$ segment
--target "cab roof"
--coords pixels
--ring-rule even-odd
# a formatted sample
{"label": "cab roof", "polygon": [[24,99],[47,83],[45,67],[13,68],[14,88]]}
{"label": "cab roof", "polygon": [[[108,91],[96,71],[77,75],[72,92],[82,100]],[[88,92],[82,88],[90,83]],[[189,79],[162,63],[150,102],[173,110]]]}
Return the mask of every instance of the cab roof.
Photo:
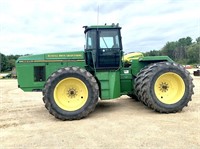
{"label": "cab roof", "polygon": [[102,25],[97,25],[87,26],[83,26],[84,29],[85,27],[85,32],[84,30],[85,34],[88,30],[95,29],[121,29],[121,27],[119,27],[119,23],[115,24],[113,23],[110,25],[106,25],[108,24]]}

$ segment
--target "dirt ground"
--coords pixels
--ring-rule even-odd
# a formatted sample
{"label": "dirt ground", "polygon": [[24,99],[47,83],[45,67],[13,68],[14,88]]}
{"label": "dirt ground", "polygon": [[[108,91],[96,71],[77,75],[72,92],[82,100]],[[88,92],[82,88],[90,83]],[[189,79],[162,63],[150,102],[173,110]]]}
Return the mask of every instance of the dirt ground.
{"label": "dirt ground", "polygon": [[55,119],[45,108],[42,99],[42,94],[37,92],[24,92],[17,88],[17,80],[0,80],[0,149],[13,148],[51,148],[80,149],[94,148],[113,149],[124,149],[128,148],[135,149],[157,148],[162,149],[200,149],[200,77],[193,77],[195,86],[194,90],[195,94],[193,96],[189,106],[184,108],[182,112],[171,114],[159,114],[147,108],[140,103],[135,101],[127,96],[123,96],[119,99],[107,101],[100,101],[97,106],[94,112],[84,119],[76,121],[62,121]]}

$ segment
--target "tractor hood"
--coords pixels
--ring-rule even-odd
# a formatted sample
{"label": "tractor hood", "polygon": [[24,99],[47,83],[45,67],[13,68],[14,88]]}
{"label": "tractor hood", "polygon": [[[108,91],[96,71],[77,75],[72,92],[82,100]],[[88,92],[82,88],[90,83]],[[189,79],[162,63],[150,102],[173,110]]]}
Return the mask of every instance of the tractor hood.
{"label": "tractor hood", "polygon": [[44,62],[55,61],[53,60],[57,61],[62,60],[60,61],[67,60],[84,60],[84,52],[82,51],[77,51],[73,52],[69,52],[55,53],[49,53],[45,54],[33,55],[23,56],[17,59],[19,60],[15,61],[18,63],[29,62]]}

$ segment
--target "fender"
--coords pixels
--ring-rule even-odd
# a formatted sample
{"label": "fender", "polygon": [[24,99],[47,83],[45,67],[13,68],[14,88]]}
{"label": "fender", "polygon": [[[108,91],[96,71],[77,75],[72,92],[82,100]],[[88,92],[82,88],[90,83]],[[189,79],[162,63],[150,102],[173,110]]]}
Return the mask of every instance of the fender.
{"label": "fender", "polygon": [[174,62],[172,59],[167,56],[148,56],[144,57],[141,57],[137,59],[133,59],[131,64],[132,74],[134,76],[136,76],[139,71],[146,66],[152,63],[161,62],[163,61]]}

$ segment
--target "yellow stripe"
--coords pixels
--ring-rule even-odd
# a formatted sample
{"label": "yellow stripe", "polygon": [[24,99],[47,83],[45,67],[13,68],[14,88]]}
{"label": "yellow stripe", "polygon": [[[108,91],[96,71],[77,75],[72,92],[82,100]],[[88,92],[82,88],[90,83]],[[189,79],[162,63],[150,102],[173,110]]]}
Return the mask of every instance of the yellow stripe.
{"label": "yellow stripe", "polygon": [[52,62],[82,62],[86,60],[20,60],[19,63],[39,63]]}

